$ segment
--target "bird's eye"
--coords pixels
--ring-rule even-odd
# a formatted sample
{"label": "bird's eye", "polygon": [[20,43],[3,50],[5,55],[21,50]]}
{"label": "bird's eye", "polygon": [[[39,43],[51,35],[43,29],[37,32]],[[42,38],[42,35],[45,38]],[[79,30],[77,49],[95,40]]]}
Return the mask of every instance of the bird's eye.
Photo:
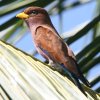
{"label": "bird's eye", "polygon": [[34,11],[34,10],[30,13],[36,15],[38,14],[38,11]]}

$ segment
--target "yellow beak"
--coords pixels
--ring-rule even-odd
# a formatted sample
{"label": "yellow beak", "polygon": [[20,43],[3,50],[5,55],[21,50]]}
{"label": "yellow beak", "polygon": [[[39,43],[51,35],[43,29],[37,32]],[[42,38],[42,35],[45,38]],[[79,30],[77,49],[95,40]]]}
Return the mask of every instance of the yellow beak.
{"label": "yellow beak", "polygon": [[25,19],[29,17],[29,15],[24,13],[24,12],[20,13],[15,16],[19,18]]}

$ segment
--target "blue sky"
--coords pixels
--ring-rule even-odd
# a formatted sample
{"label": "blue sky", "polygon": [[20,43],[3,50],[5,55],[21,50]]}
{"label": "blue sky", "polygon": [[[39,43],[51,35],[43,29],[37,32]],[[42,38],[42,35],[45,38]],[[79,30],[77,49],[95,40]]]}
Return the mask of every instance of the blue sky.
{"label": "blue sky", "polygon": [[[73,9],[67,10],[69,11],[64,11],[62,14],[62,19],[63,17],[62,24],[62,33],[66,32],[73,29],[75,27],[80,24],[84,22],[92,19],[93,18],[96,4],[96,2],[97,1],[93,0],[93,2],[85,4],[85,5],[80,6]],[[16,45],[16,47],[17,47],[26,52],[31,52],[29,51],[35,50],[31,35],[32,34],[28,31],[27,30],[27,35],[23,36],[25,37],[21,39]],[[79,40],[74,43],[70,45],[71,48],[75,54],[81,50],[82,49],[91,41],[92,35],[91,30],[88,35],[85,36]],[[49,17],[51,18],[53,24],[57,30],[60,35],[59,20],[60,20],[58,15],[54,15]],[[99,65],[96,66],[96,67],[91,70],[88,76],[88,79],[92,79],[94,76],[98,76],[99,75],[99,71],[100,71]],[[39,55],[34,56],[41,60],[45,60]],[[10,17],[9,15],[8,17]],[[96,88],[95,86],[94,88]]]}
{"label": "blue sky", "polygon": [[[94,10],[95,8],[96,3],[95,1],[90,3],[89,3],[75,8],[67,11],[64,11],[62,15],[63,20],[62,22],[63,26],[62,33],[71,30],[78,25],[84,22],[92,19],[93,17]],[[34,49],[32,39],[31,34],[28,30],[28,33],[21,41],[16,44],[17,47],[23,50],[28,52],[30,50]],[[59,30],[60,32],[59,27],[59,20],[60,20],[58,15],[54,15],[49,17],[51,18],[53,24],[57,30],[60,35]],[[72,48],[74,52],[79,51],[79,49],[76,45],[72,44],[71,47]],[[87,37],[86,35],[84,39],[81,39],[81,43],[83,43],[83,45],[86,43],[85,38]],[[87,44],[91,39],[91,35],[88,36],[89,40],[88,38],[87,42],[88,40]],[[80,45],[80,43],[78,40],[75,44],[78,43],[76,44]],[[21,45],[22,44],[24,45]]]}

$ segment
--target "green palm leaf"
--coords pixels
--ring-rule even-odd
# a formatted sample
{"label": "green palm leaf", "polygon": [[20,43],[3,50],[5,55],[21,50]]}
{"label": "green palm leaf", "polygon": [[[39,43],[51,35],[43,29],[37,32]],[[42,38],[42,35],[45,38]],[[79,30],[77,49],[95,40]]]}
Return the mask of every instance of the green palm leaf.
{"label": "green palm leaf", "polygon": [[[53,95],[50,97],[54,96],[58,96],[54,98],[60,98],[60,100],[63,98],[67,98],[67,97],[71,99],[73,94],[77,95],[73,97],[77,100],[80,98],[79,95],[84,98],[87,99],[71,82],[71,86],[69,85],[70,81],[62,76],[57,72],[55,72],[52,70],[48,68],[48,66],[33,58],[29,55],[25,53],[23,53],[18,49],[13,47],[8,44],[1,41],[0,42],[0,91],[0,98],[1,100],[2,95],[5,99],[9,97],[13,98],[17,100],[24,98],[28,100],[32,98],[42,100],[39,98],[43,98],[45,94],[42,94],[43,90],[48,87],[50,90],[46,89]],[[0,9],[0,14],[1,18],[8,16],[12,14],[13,16],[6,21],[5,20],[3,24],[0,24],[0,39],[4,41],[9,41],[9,43],[14,44],[18,43],[21,38],[26,35],[27,30],[26,26],[23,21],[18,19],[15,17],[17,13],[17,12],[21,11],[27,7],[30,6],[34,6],[47,7],[47,9],[50,15],[59,14],[59,18],[61,19],[60,21],[59,19],[60,27],[62,27],[62,17],[63,19],[62,13],[70,9],[73,9],[82,5],[95,1],[95,0],[88,0],[83,1],[83,0],[72,2],[70,4],[65,1],[61,0],[57,1],[53,0],[26,0],[28,1],[23,0],[19,0],[15,1],[11,0],[1,0],[0,3],[1,8]],[[93,32],[93,38],[90,43],[83,48],[76,56],[78,62],[81,69],[83,73],[87,73],[94,67],[98,64],[99,64],[100,59],[99,55],[100,47],[99,42],[100,44],[100,31],[99,33],[100,27],[100,14],[99,10],[100,6],[99,7],[100,1],[96,0],[97,1],[96,10],[94,18],[90,21],[85,22],[77,27],[74,28],[69,32],[62,33],[61,36],[69,45],[73,43],[87,34],[91,29],[95,29],[91,32]],[[40,87],[44,86],[43,87],[42,89],[33,91],[34,80],[33,80],[34,78],[37,83],[39,82],[39,84],[43,82],[42,86]],[[88,89],[85,86],[84,88],[87,92],[88,90],[89,97],[94,99],[99,100],[99,95],[96,95],[93,91],[90,93]],[[94,77],[94,81],[91,81],[92,87],[98,83],[98,77]],[[37,82],[35,72],[39,77],[38,77],[40,81]],[[98,88],[94,90],[98,91],[96,92],[100,92],[100,88]],[[45,87],[44,85],[46,82],[50,84]],[[37,53],[35,50],[33,53],[35,56]],[[92,92],[92,94],[94,96],[90,97]],[[68,87],[65,86],[66,83]],[[62,89],[59,89],[59,85],[60,87]],[[51,89],[52,86],[54,90]],[[32,72],[29,70],[32,69]],[[42,76],[42,79],[39,78]],[[30,82],[33,83],[33,84],[30,84]],[[15,87],[14,83],[15,84],[17,85]],[[68,92],[66,94],[65,91],[66,91]],[[11,90],[10,94],[9,90]],[[71,90],[71,92],[68,91]],[[65,94],[63,94],[64,91]],[[48,96],[48,94],[45,95]]]}
{"label": "green palm leaf", "polygon": [[[15,100],[23,100],[21,99],[30,100],[34,100],[52,99],[63,100],[61,99],[70,100],[80,100],[81,98],[85,100],[89,100],[88,99],[89,98],[98,100],[100,99],[99,95],[90,89],[84,86],[83,86],[88,96],[88,98],[87,98],[83,95],[80,91],[68,78],[61,75],[57,72],[50,69],[49,66],[46,65],[36,59],[33,58],[29,55],[15,48],[8,44],[1,41],[0,42],[0,59],[1,57],[0,64],[0,92],[2,92],[2,97],[0,98],[7,98]],[[10,89],[10,93],[9,91]],[[80,96],[77,96],[78,95]]]}

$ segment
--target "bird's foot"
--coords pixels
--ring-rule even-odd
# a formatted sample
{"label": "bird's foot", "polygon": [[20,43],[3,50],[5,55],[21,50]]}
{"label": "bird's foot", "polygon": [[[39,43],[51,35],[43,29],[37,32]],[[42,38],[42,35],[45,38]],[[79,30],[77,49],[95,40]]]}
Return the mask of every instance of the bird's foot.
{"label": "bird's foot", "polygon": [[49,60],[49,64],[47,65],[49,65],[55,70],[59,72],[63,72],[61,71],[63,70],[61,65],[52,61],[53,60]]}

